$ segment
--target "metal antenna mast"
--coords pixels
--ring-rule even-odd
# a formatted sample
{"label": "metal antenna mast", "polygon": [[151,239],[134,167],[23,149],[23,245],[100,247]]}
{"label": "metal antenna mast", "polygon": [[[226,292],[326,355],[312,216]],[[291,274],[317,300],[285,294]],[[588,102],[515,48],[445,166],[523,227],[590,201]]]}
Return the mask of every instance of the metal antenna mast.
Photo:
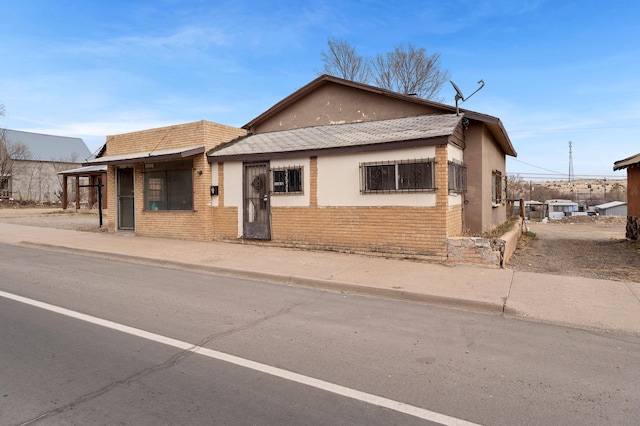
{"label": "metal antenna mast", "polygon": [[572,179],[574,174],[573,169],[572,149],[572,143],[573,142],[569,141],[569,183],[571,186]]}

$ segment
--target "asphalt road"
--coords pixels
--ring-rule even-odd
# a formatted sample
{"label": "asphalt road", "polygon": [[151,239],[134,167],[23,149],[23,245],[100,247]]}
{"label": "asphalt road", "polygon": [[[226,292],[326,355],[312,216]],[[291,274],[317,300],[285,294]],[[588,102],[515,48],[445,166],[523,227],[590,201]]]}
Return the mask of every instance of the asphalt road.
{"label": "asphalt road", "polygon": [[[459,419],[484,425],[559,424],[567,425],[636,424],[640,414],[640,338],[592,332],[431,307],[425,305],[249,281],[5,245],[0,245],[0,388],[0,424],[132,424],[257,424],[261,425],[308,424],[432,424],[425,417],[441,424],[454,424]],[[33,306],[31,301],[43,302],[51,306]]]}

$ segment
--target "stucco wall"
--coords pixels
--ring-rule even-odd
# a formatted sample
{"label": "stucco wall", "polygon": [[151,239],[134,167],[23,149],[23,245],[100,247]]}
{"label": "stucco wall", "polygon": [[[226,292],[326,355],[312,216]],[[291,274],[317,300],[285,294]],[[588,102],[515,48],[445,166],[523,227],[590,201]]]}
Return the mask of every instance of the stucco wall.
{"label": "stucco wall", "polygon": [[413,116],[440,112],[426,105],[420,105],[333,83],[328,83],[290,105],[284,110],[251,129],[255,133],[260,133],[313,126],[388,119]]}
{"label": "stucco wall", "polygon": [[497,205],[492,204],[492,172],[496,170],[501,172],[503,179],[506,175],[506,163],[504,154],[494,140],[492,135],[482,123],[472,122],[466,132],[466,147],[464,156],[468,174],[468,190],[466,196],[467,203],[465,209],[465,229],[472,233],[478,233],[490,230],[504,222],[506,218],[505,188],[503,180],[502,189],[502,202]]}
{"label": "stucco wall", "polygon": [[318,205],[324,207],[353,206],[398,206],[433,207],[436,203],[436,197],[435,192],[414,192],[372,193],[364,194],[360,193],[360,163],[395,161],[436,158],[436,148],[431,146],[418,148],[387,151],[383,151],[336,156],[328,156],[318,157]]}

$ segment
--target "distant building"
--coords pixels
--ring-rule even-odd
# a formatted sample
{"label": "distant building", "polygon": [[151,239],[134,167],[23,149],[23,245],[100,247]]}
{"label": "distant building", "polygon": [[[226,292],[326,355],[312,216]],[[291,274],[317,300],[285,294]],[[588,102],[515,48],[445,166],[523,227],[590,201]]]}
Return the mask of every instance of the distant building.
{"label": "distant building", "polygon": [[635,240],[640,240],[640,153],[616,162],[615,161],[613,171],[627,169],[627,201],[628,205],[627,218],[626,237]]}
{"label": "distant building", "polygon": [[558,220],[568,216],[572,216],[579,211],[578,203],[570,200],[556,199],[545,201],[545,216],[549,218],[549,220]]}
{"label": "distant building", "polygon": [[91,153],[82,139],[78,138],[49,135],[6,129],[0,129],[0,198],[37,202],[61,202],[62,188],[62,179],[58,172],[76,167],[90,157]]}
{"label": "distant building", "polygon": [[623,216],[621,217],[627,216],[627,203],[620,201],[614,201],[594,206],[597,213],[602,216]]}

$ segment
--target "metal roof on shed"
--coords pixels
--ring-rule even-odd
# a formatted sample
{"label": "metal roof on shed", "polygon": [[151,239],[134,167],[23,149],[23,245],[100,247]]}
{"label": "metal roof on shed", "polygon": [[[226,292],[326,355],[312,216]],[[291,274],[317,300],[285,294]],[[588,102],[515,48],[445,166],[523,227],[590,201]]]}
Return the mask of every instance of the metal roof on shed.
{"label": "metal roof on shed", "polygon": [[251,135],[212,150],[207,155],[214,161],[220,157],[235,157],[262,154],[288,153],[363,146],[379,145],[387,143],[420,140],[448,136],[452,134],[463,117],[455,114],[445,114],[441,115],[426,115],[396,119],[343,124],[339,124],[310,127]]}
{"label": "metal roof on shed", "polygon": [[624,205],[628,204],[627,203],[622,201],[610,201],[612,202],[604,203],[599,205],[593,206],[597,209],[607,209],[617,207]]}
{"label": "metal roof on shed", "polygon": [[13,130],[8,129],[4,129],[6,140],[10,143],[21,143],[28,147],[30,156],[29,160],[48,161],[71,162],[82,162],[91,156],[91,153],[84,141],[80,138],[50,135]]}

